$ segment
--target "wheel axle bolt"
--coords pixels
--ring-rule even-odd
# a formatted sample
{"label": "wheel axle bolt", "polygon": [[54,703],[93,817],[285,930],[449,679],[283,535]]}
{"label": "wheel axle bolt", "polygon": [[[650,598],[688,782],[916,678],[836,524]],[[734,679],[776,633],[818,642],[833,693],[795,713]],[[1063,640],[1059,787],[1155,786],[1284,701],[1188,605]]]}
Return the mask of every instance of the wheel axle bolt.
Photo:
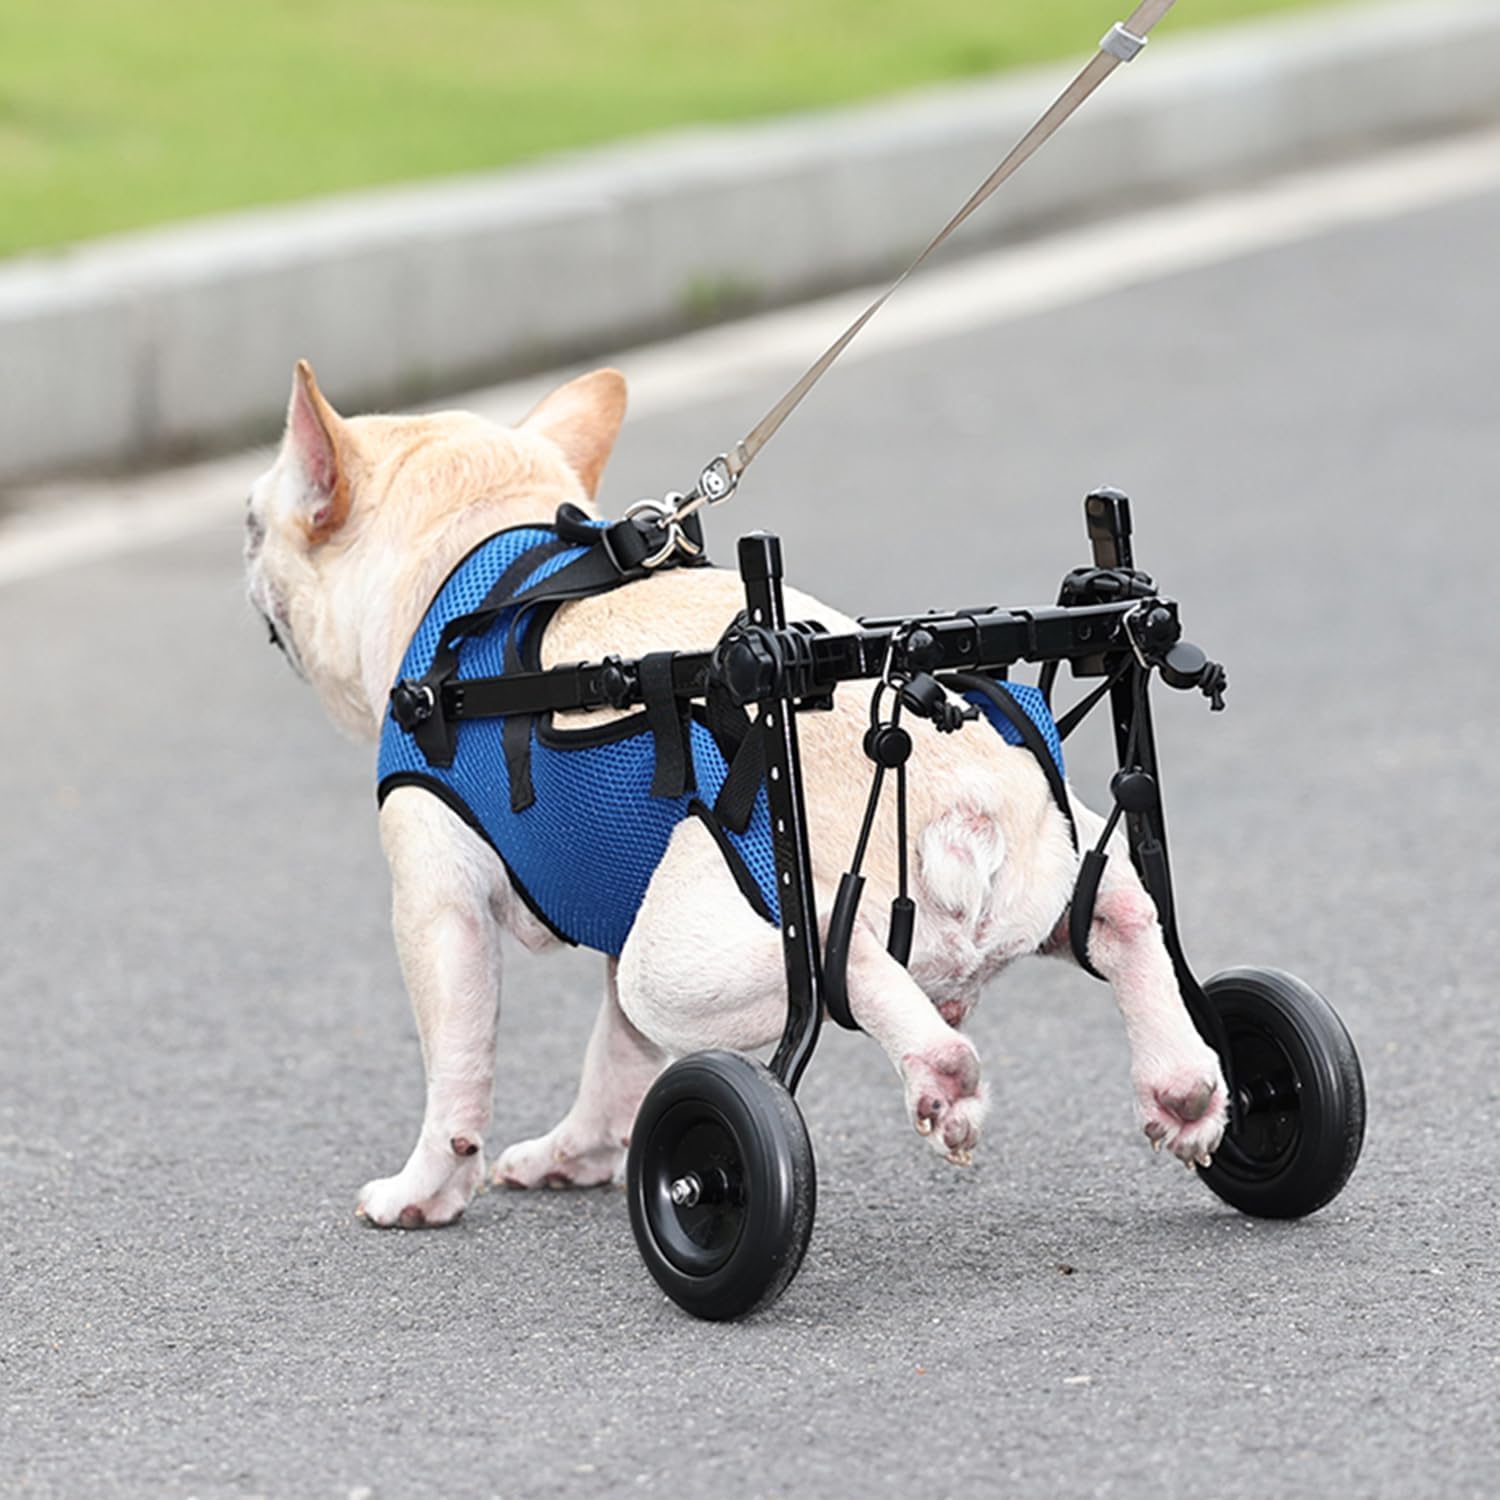
{"label": "wheel axle bolt", "polygon": [[696,1174],[690,1173],[672,1182],[670,1190],[670,1196],[674,1206],[689,1208],[694,1206],[701,1200],[702,1184]]}

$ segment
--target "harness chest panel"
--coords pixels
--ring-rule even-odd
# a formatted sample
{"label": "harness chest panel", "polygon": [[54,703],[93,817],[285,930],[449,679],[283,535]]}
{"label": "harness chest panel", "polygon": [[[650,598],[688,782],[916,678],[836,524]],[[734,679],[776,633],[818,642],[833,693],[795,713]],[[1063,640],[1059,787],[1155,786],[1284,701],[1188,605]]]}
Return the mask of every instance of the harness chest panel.
{"label": "harness chest panel", "polygon": [[[639,711],[597,729],[559,731],[550,715],[528,715],[525,749],[529,794],[513,800],[514,732],[508,744],[505,718],[475,717],[458,720],[451,764],[434,764],[388,711],[383,728],[378,761],[378,798],[401,786],[419,786],[442,799],[495,849],[523,900],[554,933],[571,942],[617,956],[622,951],[651,879],[676,828],[689,815],[707,823],[746,899],[767,922],[780,922],[770,815],[765,785],[759,786],[743,833],[725,824],[711,811],[730,769],[716,736],[696,714],[687,718],[683,732],[691,771],[687,790],[676,796],[652,795],[657,756],[648,711]],[[452,624],[497,600],[537,588],[589,554],[590,547],[567,545],[552,527],[528,526],[502,532],[480,544],[448,577],[417,629],[400,667],[400,679],[421,679],[442,647],[454,645]],[[542,635],[556,604],[548,602],[544,599],[507,608],[457,642],[457,684],[538,666]],[[986,680],[978,701],[995,729],[1011,743],[1045,749],[1060,784],[1061,758],[1055,726],[1037,689]],[[1001,692],[1037,732],[1024,736],[988,695]]]}

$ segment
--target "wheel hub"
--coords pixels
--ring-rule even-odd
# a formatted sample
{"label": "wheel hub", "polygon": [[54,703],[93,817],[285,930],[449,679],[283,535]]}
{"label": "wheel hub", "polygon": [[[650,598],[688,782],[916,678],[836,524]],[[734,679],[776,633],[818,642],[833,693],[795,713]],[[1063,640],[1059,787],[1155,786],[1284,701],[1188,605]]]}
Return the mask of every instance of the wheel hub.
{"label": "wheel hub", "polygon": [[662,1123],[661,1151],[651,1166],[650,1217],[666,1255],[683,1270],[706,1276],[730,1257],[740,1238],[745,1221],[744,1170],[740,1148],[732,1131],[710,1111],[680,1107],[670,1112]]}
{"label": "wheel hub", "polygon": [[1287,1161],[1296,1147],[1300,1132],[1301,1086],[1295,1064],[1277,1039],[1265,1028],[1236,1017],[1229,1027],[1237,1084],[1235,1095],[1234,1143],[1244,1158],[1242,1167],[1258,1177],[1272,1171]]}

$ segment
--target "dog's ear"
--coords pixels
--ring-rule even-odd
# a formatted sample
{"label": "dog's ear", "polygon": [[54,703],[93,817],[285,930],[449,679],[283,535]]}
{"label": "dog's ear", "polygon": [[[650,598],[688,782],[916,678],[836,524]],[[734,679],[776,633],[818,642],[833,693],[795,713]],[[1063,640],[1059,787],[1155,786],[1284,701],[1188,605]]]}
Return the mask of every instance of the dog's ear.
{"label": "dog's ear", "polygon": [[544,435],[559,447],[591,498],[595,495],[603,470],[620,429],[626,409],[626,382],[621,372],[606,367],[574,379],[550,393],[517,425]]}
{"label": "dog's ear", "polygon": [[283,445],[304,485],[298,502],[299,520],[312,546],[326,541],[346,522],[350,505],[347,460],[349,441],[343,420],[319,390],[311,365],[304,359],[296,363]]}

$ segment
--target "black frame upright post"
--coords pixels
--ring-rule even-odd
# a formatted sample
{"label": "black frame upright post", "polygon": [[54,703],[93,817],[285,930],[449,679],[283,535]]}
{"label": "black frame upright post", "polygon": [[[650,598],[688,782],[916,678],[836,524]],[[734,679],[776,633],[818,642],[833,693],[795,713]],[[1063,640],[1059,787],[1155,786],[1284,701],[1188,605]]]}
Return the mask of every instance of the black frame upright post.
{"label": "black frame upright post", "polygon": [[[784,674],[779,673],[773,693],[760,703],[756,727],[764,741],[766,780],[776,870],[781,934],[787,984],[787,1015],[783,1036],[769,1066],[793,1093],[817,1043],[822,1017],[822,978],[820,945],[796,720],[796,702]],[[760,531],[739,539],[738,559],[751,625],[779,632],[787,628],[782,582],[783,568],[779,537]]]}
{"label": "black frame upright post", "polygon": [[[1148,808],[1124,813],[1131,859],[1155,906],[1183,1002],[1200,1035],[1220,1056],[1231,1091],[1230,1054],[1222,1022],[1206,998],[1186,958],[1178,928],[1162,798],[1161,775],[1150,700],[1148,668],[1137,659],[1109,692],[1117,763],[1121,772],[1139,771],[1149,778],[1154,791]],[[1130,569],[1134,568],[1129,500],[1121,491],[1106,489],[1089,494],[1084,507],[1095,566],[1102,569]]]}

